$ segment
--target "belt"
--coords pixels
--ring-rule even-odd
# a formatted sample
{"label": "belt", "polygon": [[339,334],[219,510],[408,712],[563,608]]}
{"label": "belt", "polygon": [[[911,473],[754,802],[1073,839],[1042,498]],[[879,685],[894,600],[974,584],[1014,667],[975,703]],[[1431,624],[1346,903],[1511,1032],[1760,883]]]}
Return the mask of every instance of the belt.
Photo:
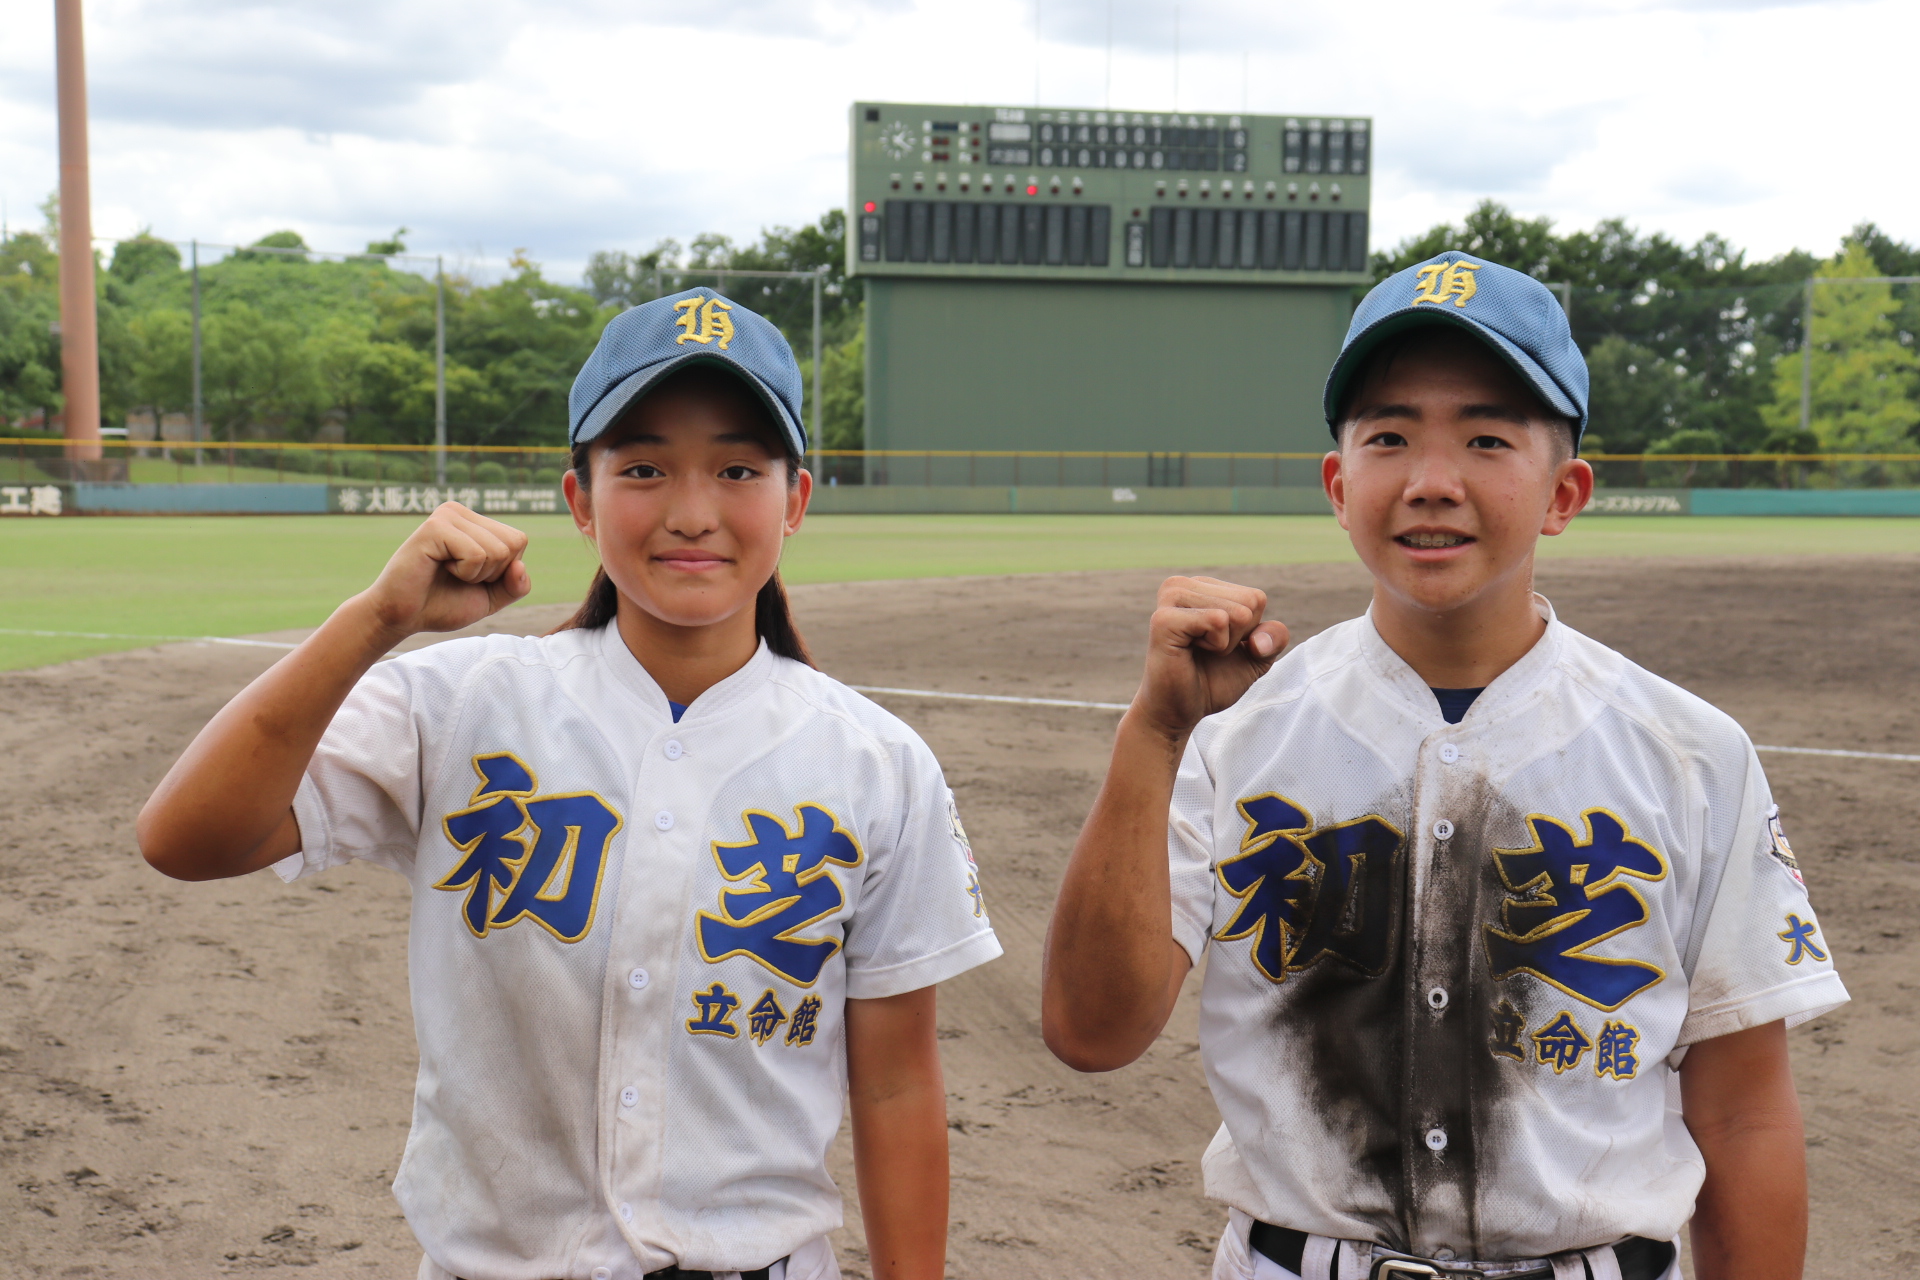
{"label": "belt", "polygon": [[[1672,1243],[1631,1236],[1612,1246],[1622,1280],[1659,1280],[1671,1266],[1676,1253]],[[1470,1263],[1420,1259],[1402,1256],[1377,1259],[1369,1273],[1370,1280],[1414,1280],[1418,1277],[1435,1277],[1439,1280],[1479,1280],[1485,1274]],[[1309,1236],[1303,1232],[1256,1221],[1251,1229],[1249,1247],[1296,1274],[1302,1274],[1303,1257]],[[1499,1280],[1547,1280],[1555,1274],[1552,1265],[1543,1261],[1538,1267],[1521,1271],[1499,1270]],[[1320,1280],[1324,1278],[1303,1276],[1303,1280]],[[1591,1280],[1591,1268],[1585,1269]]]}
{"label": "belt", "polygon": [[[644,1280],[712,1280],[715,1273],[708,1271],[683,1269],[676,1266],[646,1274]],[[771,1267],[740,1271],[741,1280],[770,1280]]]}

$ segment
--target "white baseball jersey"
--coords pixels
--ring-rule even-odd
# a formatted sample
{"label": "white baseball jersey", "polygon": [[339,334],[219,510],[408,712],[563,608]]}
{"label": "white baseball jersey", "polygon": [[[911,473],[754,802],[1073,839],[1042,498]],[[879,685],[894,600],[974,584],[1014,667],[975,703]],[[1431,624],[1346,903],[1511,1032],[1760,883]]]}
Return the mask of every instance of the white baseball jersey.
{"label": "white baseball jersey", "polygon": [[289,880],[357,857],[395,869],[412,884],[409,966],[420,1061],[412,1129],[394,1190],[432,1262],[465,1280],[631,1280],[671,1265],[724,1272],[764,1267],[841,1224],[840,1196],[824,1165],[846,1088],[843,1002],[923,989],[999,955],[962,827],[936,760],[905,724],[823,674],[765,649],[672,721],[668,700],[611,627],[538,638],[495,636],[446,642],[379,664],[357,685],[327,730],[294,802],[303,848],[277,868]]}
{"label": "white baseball jersey", "polygon": [[1175,936],[1196,962],[1209,951],[1201,999],[1203,1061],[1224,1122],[1203,1162],[1209,1195],[1274,1225],[1431,1256],[1486,1260],[1533,1258],[1636,1236],[1671,1239],[1690,1217],[1704,1165],[1679,1116],[1676,1068],[1686,1045],[1782,1018],[1794,1025],[1846,1001],[1750,742],[1729,716],[1563,625],[1537,600],[1548,629],[1528,654],[1485,689],[1460,724],[1446,724],[1433,694],[1364,617],[1334,627],[1291,651],[1232,708],[1201,722],[1180,769],[1169,825]]}

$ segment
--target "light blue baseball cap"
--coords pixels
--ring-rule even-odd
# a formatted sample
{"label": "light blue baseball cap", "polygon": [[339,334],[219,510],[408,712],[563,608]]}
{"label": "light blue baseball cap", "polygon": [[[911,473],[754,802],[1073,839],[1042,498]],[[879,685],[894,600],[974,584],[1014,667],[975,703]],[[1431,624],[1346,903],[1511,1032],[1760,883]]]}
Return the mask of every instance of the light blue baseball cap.
{"label": "light blue baseball cap", "polygon": [[802,421],[802,378],[790,346],[776,326],[762,316],[706,287],[699,287],[632,307],[610,321],[573,383],[569,395],[569,446],[593,440],[611,426],[641,394],[675,371],[693,364],[714,364],[740,377],[756,392],[783,433],[784,442],[795,458],[806,455],[808,441]]}
{"label": "light blue baseball cap", "polygon": [[1371,355],[1384,340],[1417,327],[1449,324],[1476,336],[1505,361],[1551,410],[1573,421],[1576,448],[1588,421],[1589,370],[1570,330],[1565,311],[1552,291],[1528,274],[1458,251],[1448,251],[1401,271],[1374,287],[1359,305],[1324,389],[1323,404],[1326,420],[1337,437],[1341,404]]}

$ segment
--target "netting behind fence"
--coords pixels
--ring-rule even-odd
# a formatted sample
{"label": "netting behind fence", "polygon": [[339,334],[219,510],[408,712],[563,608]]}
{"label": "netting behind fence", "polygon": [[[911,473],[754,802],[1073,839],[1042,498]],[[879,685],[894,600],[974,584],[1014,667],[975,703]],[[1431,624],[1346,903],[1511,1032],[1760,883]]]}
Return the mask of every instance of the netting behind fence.
{"label": "netting behind fence", "polygon": [[[0,475],[17,484],[49,480],[125,484],[263,483],[491,485],[558,486],[567,463],[568,451],[559,447],[456,446],[440,454],[430,448],[276,442],[195,445],[189,442],[104,441],[100,460],[77,461],[57,438],[0,438]],[[1318,488],[1320,482],[1320,453],[1292,452],[881,451],[829,450],[817,455],[820,484],[944,487]],[[1851,489],[1920,487],[1920,453],[1685,453],[1587,454],[1601,488]]]}

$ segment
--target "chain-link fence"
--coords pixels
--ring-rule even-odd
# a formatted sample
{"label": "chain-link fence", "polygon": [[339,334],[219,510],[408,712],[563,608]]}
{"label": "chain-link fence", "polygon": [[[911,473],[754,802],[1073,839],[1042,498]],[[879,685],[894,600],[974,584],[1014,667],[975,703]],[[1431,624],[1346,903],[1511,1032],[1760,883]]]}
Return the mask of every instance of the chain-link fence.
{"label": "chain-link fence", "polygon": [[[568,450],[551,446],[450,445],[443,453],[417,446],[271,442],[225,444],[108,439],[101,461],[75,462],[59,439],[17,437],[0,440],[0,476],[18,484],[52,481],[145,485],[214,483],[557,486],[568,463]],[[819,484],[954,487],[1298,488],[1319,486],[1321,454],[1312,452],[1052,451],[903,451],[823,450],[809,460]],[[1587,453],[1600,488],[1721,488],[1836,489],[1920,487],[1920,453]]]}

